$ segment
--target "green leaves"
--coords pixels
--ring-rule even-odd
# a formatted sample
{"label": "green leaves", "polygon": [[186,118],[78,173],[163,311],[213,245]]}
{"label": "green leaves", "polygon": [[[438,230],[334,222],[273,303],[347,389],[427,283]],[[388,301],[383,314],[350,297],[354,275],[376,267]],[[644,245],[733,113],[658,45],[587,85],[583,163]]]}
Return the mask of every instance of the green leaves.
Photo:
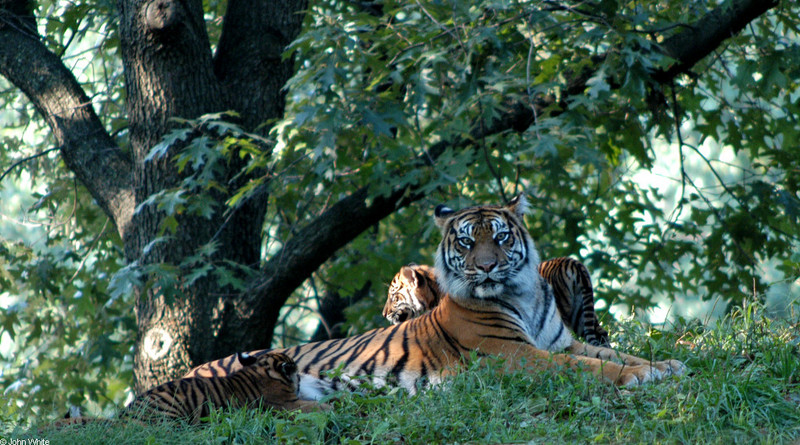
{"label": "green leaves", "polygon": [[[4,231],[0,246],[0,303],[0,367],[0,384],[7,389],[0,411],[3,417],[11,415],[15,420],[40,416],[53,410],[62,411],[70,404],[89,406],[90,402],[102,399],[121,403],[125,396],[124,386],[111,387],[112,382],[130,379],[131,365],[123,358],[129,353],[131,334],[135,325],[130,309],[130,293],[111,297],[106,285],[108,276],[121,266],[115,254],[118,243],[112,232],[105,230],[108,221],[98,212],[82,212],[84,226],[79,228],[69,220],[60,227],[54,226],[45,231],[37,230],[37,237],[26,236],[16,242],[8,241]],[[40,211],[31,213],[30,217],[42,217]],[[72,250],[64,251],[64,245],[70,246]],[[29,242],[38,237],[40,242]]]}
{"label": "green leaves", "polygon": [[[698,17],[697,5],[676,1],[665,7],[606,2],[597,11],[579,11],[557,2],[545,4],[430,2],[384,4],[383,16],[370,16],[351,6],[339,5],[314,8],[308,29],[291,47],[304,62],[289,85],[291,100],[285,122],[277,126],[276,136],[283,146],[278,164],[287,168],[277,179],[288,186],[273,196],[279,209],[296,208],[296,202],[328,202],[323,196],[337,196],[368,184],[373,196],[389,196],[392,190],[410,186],[431,198],[412,208],[420,222],[436,202],[457,199],[464,205],[495,202],[522,191],[534,196],[537,211],[528,223],[546,257],[566,254],[586,258],[601,280],[601,296],[631,305],[649,306],[676,293],[739,299],[734,289],[754,274],[754,258],[780,257],[798,239],[796,182],[788,172],[799,171],[786,141],[798,134],[790,120],[781,118],[795,106],[779,90],[796,91],[788,66],[779,59],[797,55],[797,35],[778,40],[763,23],[786,18],[772,16],[754,23],[753,32],[733,38],[715,57],[701,62],[691,76],[677,78],[673,87],[656,83],[650,75],[676,63],[658,45]],[[697,147],[711,138],[779,172],[766,188],[754,180],[736,180],[736,168],[755,178],[767,170],[749,171],[747,164],[729,169]],[[540,111],[529,128],[472,138],[505,114],[509,103],[534,104],[551,97],[559,98]],[[390,217],[377,229],[373,244],[410,224],[408,215]],[[348,282],[369,274],[334,268],[336,276],[322,272],[328,282]],[[666,183],[640,172],[666,165]],[[441,142],[450,143],[431,164],[426,151]],[[285,229],[318,214],[303,208]],[[398,240],[401,258],[418,258],[418,253]],[[690,169],[665,159],[679,150]],[[622,277],[635,277],[630,291],[618,292]],[[578,78],[585,78],[584,91],[571,91]],[[424,238],[434,247],[438,237]],[[779,14],[797,16],[794,9]],[[395,267],[387,267],[386,281]]]}
{"label": "green leaves", "polygon": [[[177,233],[180,215],[197,216],[210,219],[220,206],[218,196],[225,196],[231,183],[239,176],[264,167],[260,160],[268,143],[260,137],[246,132],[236,125],[223,119],[236,117],[235,113],[211,113],[192,120],[175,119],[183,128],[174,129],[152,148],[145,158],[145,162],[156,162],[165,158],[174,164],[182,179],[177,187],[163,189],[153,194],[139,204],[136,209],[137,214],[145,207],[153,206],[163,214],[160,235]],[[226,204],[236,206],[261,183],[250,181]],[[245,163],[241,172],[229,171],[229,166],[237,156],[251,161]]]}

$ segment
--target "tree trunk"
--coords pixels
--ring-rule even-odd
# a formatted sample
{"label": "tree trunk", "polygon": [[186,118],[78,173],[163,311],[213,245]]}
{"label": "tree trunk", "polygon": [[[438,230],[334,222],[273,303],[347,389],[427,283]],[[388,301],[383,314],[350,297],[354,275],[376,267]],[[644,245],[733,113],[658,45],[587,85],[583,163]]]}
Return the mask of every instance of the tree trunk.
{"label": "tree trunk", "polygon": [[[136,202],[142,202],[155,193],[178,184],[179,178],[169,156],[145,162],[146,156],[170,128],[171,117],[193,118],[208,113],[232,109],[241,113],[243,125],[250,130],[268,119],[281,117],[284,105],[281,89],[292,73],[292,62],[280,60],[283,48],[299,33],[305,2],[230,1],[216,58],[212,55],[204,21],[201,2],[182,2],[170,0],[121,0],[120,5],[120,36],[128,96],[130,139],[134,161],[133,178]],[[204,277],[187,286],[177,283],[172,290],[152,285],[137,296],[136,309],[138,332],[134,361],[137,391],[141,391],[183,373],[192,366],[235,352],[238,348],[227,333],[232,328],[246,330],[246,323],[255,321],[241,319],[233,289],[220,287],[215,278]],[[132,233],[125,241],[126,256],[141,265],[176,264],[213,239],[221,246],[214,260],[226,260],[245,265],[258,265],[261,243],[242,240],[260,240],[265,214],[266,195],[250,199],[229,218],[220,209],[209,219],[185,216],[180,218],[177,232],[154,245],[163,215],[153,206],[145,206],[135,215]],[[218,196],[218,202],[224,202],[228,196]],[[230,171],[236,173],[239,166],[234,164]],[[170,147],[172,153],[181,147]]]}

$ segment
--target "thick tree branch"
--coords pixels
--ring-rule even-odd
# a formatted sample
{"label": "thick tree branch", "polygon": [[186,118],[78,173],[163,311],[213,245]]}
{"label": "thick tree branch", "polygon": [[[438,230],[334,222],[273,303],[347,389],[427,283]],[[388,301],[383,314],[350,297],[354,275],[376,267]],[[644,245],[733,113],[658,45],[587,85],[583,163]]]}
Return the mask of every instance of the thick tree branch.
{"label": "thick tree branch", "polygon": [[57,56],[46,48],[37,35],[30,2],[21,1],[11,2],[3,1],[0,5],[0,73],[24,92],[47,122],[61,148],[61,154],[67,166],[87,188],[98,204],[114,222],[120,235],[124,238],[128,233],[134,208],[132,185],[132,162],[112,140],[92,108],[91,102],[74,77]]}
{"label": "thick tree branch", "polygon": [[[652,78],[656,83],[667,84],[680,75],[689,72],[695,64],[716,50],[723,41],[741,31],[746,25],[778,4],[778,0],[731,0],[711,11],[689,26],[680,27],[680,31],[666,39],[661,46],[664,53],[674,59],[675,63],[666,69],[653,73]],[[430,151],[431,157],[435,159],[448,147],[462,147],[470,141],[509,130],[523,131],[534,123],[534,112],[528,104],[516,102],[508,104],[507,110],[490,125],[483,128],[476,126],[468,140],[443,141],[433,146]],[[556,111],[550,111],[551,116],[561,114],[557,109],[565,110],[569,97],[583,94],[587,86],[587,81],[595,74],[590,68],[568,79],[564,93],[558,101],[555,97],[539,97],[533,105],[538,115],[542,115],[545,109],[556,106]],[[600,62],[606,57],[597,55],[595,63]]]}
{"label": "thick tree branch", "polygon": [[[187,171],[177,170],[170,156],[146,161],[148,153],[176,123],[171,118],[195,118],[204,114],[227,110],[222,85],[214,74],[211,49],[206,27],[202,2],[174,0],[120,0],[118,4],[120,48],[126,82],[130,146],[135,163],[133,177],[136,203],[143,202],[152,195],[179,185]],[[215,354],[214,345],[220,326],[221,295],[227,291],[208,277],[180,287],[180,298],[168,304],[164,294],[168,288],[156,287],[145,289],[136,296],[137,326],[138,334],[134,356],[136,387],[141,390],[172,377],[179,368],[205,361]],[[260,237],[264,211],[240,225],[238,219],[245,211],[237,212],[229,225],[223,212],[215,212],[207,218],[189,213],[177,216],[181,228],[162,243],[150,244],[158,237],[164,215],[156,206],[145,206],[134,215],[131,234],[125,243],[125,254],[129,261],[138,260],[140,264],[177,263],[197,252],[197,248],[213,239],[225,248],[216,252],[217,259],[252,265],[258,261],[260,252],[258,244],[240,241]],[[170,344],[168,354],[152,354],[152,344]],[[221,190],[213,199],[221,203],[229,197]],[[174,154],[186,145],[177,142],[169,148]]]}
{"label": "thick tree branch", "polygon": [[[226,110],[220,85],[213,72],[211,51],[204,20],[201,2],[187,2],[176,0],[128,0],[119,2],[120,16],[119,32],[121,53],[126,83],[130,147],[135,164],[132,175],[136,202],[141,203],[154,194],[180,183],[180,174],[171,163],[169,156],[145,162],[148,153],[175,124],[173,118],[195,118],[204,114]],[[133,236],[124,244],[128,261],[177,261],[194,251],[197,245],[208,241],[222,224],[220,215],[205,223],[187,216],[180,222],[185,227],[176,233],[170,243],[159,244],[149,251],[149,258],[141,258],[144,249],[157,235],[162,217],[155,206],[146,206],[134,215]],[[173,152],[182,149],[182,144],[175,144],[170,148]],[[243,259],[252,259],[246,254]]]}
{"label": "thick tree branch", "polygon": [[170,119],[175,117],[194,118],[204,114],[225,110],[220,85],[213,73],[210,47],[203,17],[202,3],[174,0],[132,0],[119,2],[120,15],[119,36],[126,84],[130,141],[133,157],[136,161],[134,177],[138,203],[166,187],[174,185],[177,176],[173,169],[154,162],[146,163],[140,162],[172,126]]}
{"label": "thick tree branch", "polygon": [[[257,125],[284,115],[283,87],[293,72],[293,64],[281,58],[284,47],[299,33],[306,1],[268,2],[230,1],[216,59],[212,54],[201,2],[173,0],[121,0],[119,34],[128,98],[130,140],[135,163],[134,180],[137,202],[180,183],[185,172],[177,171],[169,156],[145,161],[150,150],[173,125],[171,117],[193,118],[208,113],[232,110],[239,112],[242,124],[250,131],[260,131]],[[221,351],[228,351],[254,326],[265,322],[238,316],[236,299],[226,297],[231,291],[209,275],[180,288],[180,302],[166,304],[159,288],[153,287],[137,296],[137,323],[140,336],[137,340],[134,362],[137,388],[143,389],[173,375],[180,367],[195,365],[217,357]],[[159,234],[162,215],[157,206],[144,206],[134,217],[134,232],[126,246],[126,255],[143,263],[176,263],[197,252],[198,247],[212,240],[222,247],[215,252],[215,260],[251,265],[260,262],[260,243],[251,241],[260,239],[265,215],[266,193],[249,200],[229,215],[219,211],[207,218],[188,213],[178,216],[180,229],[162,243],[150,244]],[[235,157],[227,166],[228,175],[221,183],[235,190],[250,178],[233,176],[244,166],[244,160]],[[151,355],[153,340],[169,338],[172,346],[166,357]],[[220,204],[229,198],[226,191],[219,190],[212,199]],[[173,151],[180,150],[184,144],[178,143],[169,148]]]}
{"label": "thick tree branch", "polygon": [[653,78],[660,83],[668,83],[677,76],[687,72],[698,62],[719,47],[724,40],[735,35],[753,20],[779,4],[779,0],[732,0],[722,4],[686,29],[684,29],[665,40],[661,46],[665,54],[677,61],[666,70],[654,74]]}
{"label": "thick tree branch", "polygon": [[265,264],[263,271],[263,279],[256,282],[251,289],[237,305],[236,310],[241,318],[257,318],[265,321],[243,333],[230,333],[239,341],[231,344],[253,349],[268,346],[279,312],[289,295],[323,263],[335,252],[368,228],[398,209],[420,198],[422,196],[407,194],[407,188],[398,189],[388,197],[376,197],[368,204],[368,189],[363,187],[337,203],[304,228],[285,244],[278,254]]}
{"label": "thick tree branch", "polygon": [[[214,72],[224,87],[227,105],[241,114],[242,124],[251,131],[268,119],[282,117],[285,107],[285,82],[294,74],[294,64],[292,58],[283,61],[282,55],[286,48],[299,34],[307,4],[307,0],[280,1],[258,0],[230,0],[227,7],[222,32],[214,61]],[[260,134],[267,134],[268,128],[264,127]]]}
{"label": "thick tree branch", "polygon": [[[362,188],[340,201],[313,221],[288,242],[264,267],[264,280],[258,283],[240,309],[246,311],[252,316],[274,321],[278,311],[293,290],[336,251],[368,228],[399,209],[422,197],[417,188],[405,186],[397,189],[387,198],[375,199],[371,205],[367,205],[368,188]],[[776,4],[759,0],[732,0],[707,14],[690,28],[674,35],[665,41],[664,48],[677,62],[665,72],[653,74],[654,81],[665,83],[686,72],[696,63],[709,54],[721,43],[720,35],[730,36]],[[509,103],[505,112],[489,125],[475,125],[470,136],[440,142],[428,149],[430,158],[436,160],[447,148],[464,149],[483,137],[509,130],[522,131],[534,123],[534,115],[529,103]],[[584,93],[586,83],[593,73],[588,71],[576,75],[569,81],[565,93],[558,103],[554,97],[541,98],[534,105],[539,113],[549,106],[560,104],[563,110],[568,97]],[[271,332],[260,332],[251,336],[249,347],[255,348],[269,346]],[[713,23],[717,30],[695,31]]]}

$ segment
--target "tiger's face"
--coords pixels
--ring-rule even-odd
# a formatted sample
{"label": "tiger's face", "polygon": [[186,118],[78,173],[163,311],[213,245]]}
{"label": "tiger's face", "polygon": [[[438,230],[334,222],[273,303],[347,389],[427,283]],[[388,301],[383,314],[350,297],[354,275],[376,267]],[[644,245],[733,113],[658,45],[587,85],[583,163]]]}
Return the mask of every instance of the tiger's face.
{"label": "tiger's face", "polygon": [[431,308],[437,305],[441,297],[441,292],[436,281],[434,270],[428,265],[417,265],[413,263],[402,267],[392,280],[388,293],[388,297],[382,312],[384,317],[388,319],[392,324],[398,324],[406,320],[415,318]]}
{"label": "tiger's face", "polygon": [[276,389],[294,394],[298,393],[299,385],[299,376],[296,363],[289,357],[283,353],[275,352],[269,352],[258,357],[250,363],[245,364],[243,370],[250,369],[261,377],[259,383],[263,386],[262,390],[266,393],[270,393]]}
{"label": "tiger's face", "polygon": [[522,289],[531,288],[536,284],[536,268],[539,262],[538,254],[530,237],[521,220],[527,205],[523,196],[518,196],[506,206],[479,206],[455,211],[443,206],[436,207],[435,222],[442,232],[443,238],[437,251],[436,262],[437,277],[445,292],[458,299],[489,299],[517,293]]}

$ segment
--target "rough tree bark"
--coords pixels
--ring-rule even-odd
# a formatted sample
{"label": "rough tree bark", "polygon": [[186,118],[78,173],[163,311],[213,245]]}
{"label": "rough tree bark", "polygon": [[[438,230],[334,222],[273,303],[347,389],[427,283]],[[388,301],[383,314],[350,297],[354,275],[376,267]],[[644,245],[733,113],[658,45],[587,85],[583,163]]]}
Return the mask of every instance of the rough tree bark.
{"label": "rough tree bark", "polygon": [[[177,262],[216,235],[223,248],[217,258],[255,266],[259,261],[258,244],[250,241],[260,238],[267,196],[255,197],[227,221],[220,215],[207,219],[183,218],[176,236],[143,254],[143,248],[155,239],[161,215],[149,207],[134,215],[135,206],[155,192],[174,185],[179,178],[165,161],[144,162],[144,157],[169,129],[171,117],[193,118],[209,112],[235,110],[242,114],[242,125],[251,130],[264,121],[282,115],[284,104],[281,88],[292,72],[292,61],[281,61],[280,52],[299,33],[306,1],[229,0],[217,53],[212,55],[200,1],[154,0],[119,0],[121,45],[128,96],[131,156],[127,157],[111,138],[93,110],[91,102],[59,57],[48,50],[36,32],[33,3],[25,0],[0,0],[0,73],[26,94],[52,129],[66,163],[116,225],[125,245],[126,260],[142,263]],[[417,188],[398,188],[388,197],[369,200],[366,186],[342,199],[287,241],[282,249],[262,266],[262,274],[249,291],[237,296],[208,280],[180,290],[183,296],[168,304],[158,288],[139,295],[136,304],[138,330],[135,359],[136,387],[138,391],[184,372],[187,368],[235,351],[268,347],[279,310],[293,290],[337,250],[365,230],[403,206],[421,197]],[[668,70],[652,74],[655,83],[668,83],[713,51],[723,41],[779,2],[758,0],[730,0],[692,24],[679,28],[662,42],[662,50],[677,61]],[[471,141],[502,131],[522,131],[534,121],[529,104],[513,103],[490,126],[475,126],[471,137],[442,141],[431,148],[429,154],[434,160],[447,148],[471,149]],[[583,94],[590,71],[571,78],[566,95]],[[540,98],[537,108],[553,105],[554,98]]]}
{"label": "rough tree bark", "polygon": [[[141,202],[152,194],[177,183],[178,179],[168,160],[141,162],[169,128],[171,116],[189,118],[229,109],[238,111],[243,118],[242,124],[251,131],[266,120],[280,117],[284,108],[282,88],[292,73],[292,62],[280,59],[283,48],[299,33],[305,0],[282,2],[235,0],[229,3],[216,56],[212,55],[203,17],[202,3],[167,0],[120,0],[120,35],[128,96],[131,144],[136,162],[133,174],[136,202]],[[242,319],[231,289],[221,288],[213,278],[206,278],[180,290],[182,296],[168,303],[161,289],[155,288],[138,296],[136,304],[139,338],[133,363],[139,391],[192,367],[238,348],[229,333],[259,321]],[[134,216],[133,232],[126,241],[128,259],[144,264],[165,262],[176,264],[214,237],[221,247],[218,258],[253,266],[259,263],[260,243],[242,241],[260,239],[265,213],[266,195],[252,198],[229,218],[218,211],[211,219],[186,217],[180,219],[180,230],[167,241],[154,246],[143,256],[143,248],[157,236],[161,217],[153,207],[145,207]],[[231,171],[236,172],[239,166],[234,164]],[[228,197],[219,195],[220,203]]]}

